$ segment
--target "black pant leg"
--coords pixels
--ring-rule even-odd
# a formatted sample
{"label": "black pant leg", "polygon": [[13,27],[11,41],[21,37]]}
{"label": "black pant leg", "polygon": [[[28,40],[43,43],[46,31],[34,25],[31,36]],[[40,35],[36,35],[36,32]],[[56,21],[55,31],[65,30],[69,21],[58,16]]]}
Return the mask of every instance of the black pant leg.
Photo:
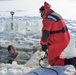
{"label": "black pant leg", "polygon": [[68,59],[65,59],[65,60],[64,64],[67,65],[71,65],[72,64],[71,60],[72,62],[72,58]]}

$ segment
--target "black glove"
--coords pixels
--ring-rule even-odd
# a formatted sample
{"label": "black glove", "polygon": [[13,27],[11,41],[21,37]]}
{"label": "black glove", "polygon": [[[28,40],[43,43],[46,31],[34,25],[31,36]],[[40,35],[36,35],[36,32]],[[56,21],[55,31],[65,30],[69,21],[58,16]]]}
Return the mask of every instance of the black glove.
{"label": "black glove", "polygon": [[46,46],[48,45],[40,45],[43,47],[41,47],[43,51],[46,51],[48,47]]}

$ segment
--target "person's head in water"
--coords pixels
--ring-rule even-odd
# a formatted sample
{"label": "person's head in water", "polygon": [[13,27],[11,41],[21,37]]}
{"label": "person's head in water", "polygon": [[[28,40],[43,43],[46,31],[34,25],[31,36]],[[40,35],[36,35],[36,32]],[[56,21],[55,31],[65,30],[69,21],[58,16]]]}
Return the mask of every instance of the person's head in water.
{"label": "person's head in water", "polygon": [[16,49],[13,45],[9,45],[7,48],[9,53],[16,53]]}

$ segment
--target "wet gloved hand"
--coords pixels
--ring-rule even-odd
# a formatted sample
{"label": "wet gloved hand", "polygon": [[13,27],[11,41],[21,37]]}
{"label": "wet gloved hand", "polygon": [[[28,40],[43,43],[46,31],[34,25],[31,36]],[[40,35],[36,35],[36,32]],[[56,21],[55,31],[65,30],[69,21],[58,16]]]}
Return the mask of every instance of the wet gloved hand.
{"label": "wet gloved hand", "polygon": [[46,46],[48,45],[41,45],[42,52],[43,51],[47,52],[46,51],[48,47]]}

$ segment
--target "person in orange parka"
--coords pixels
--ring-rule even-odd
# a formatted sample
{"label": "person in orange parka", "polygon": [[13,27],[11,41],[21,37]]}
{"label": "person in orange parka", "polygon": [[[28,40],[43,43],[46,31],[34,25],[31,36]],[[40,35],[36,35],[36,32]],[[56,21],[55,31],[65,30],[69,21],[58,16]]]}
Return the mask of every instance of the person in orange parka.
{"label": "person in orange parka", "polygon": [[46,51],[48,48],[48,61],[51,66],[57,65],[61,66],[69,64],[73,64],[71,65],[76,66],[75,63],[72,62],[76,62],[76,60],[74,61],[72,60],[76,58],[65,59],[67,58],[61,58],[60,56],[61,54],[68,45],[70,41],[70,35],[68,29],[64,20],[61,16],[62,15],[60,15],[53,10],[52,10],[50,5],[46,2],[44,2],[44,6],[41,6],[41,8],[39,10],[41,14],[41,16],[43,20],[42,21],[43,25],[42,30],[42,34],[40,42],[41,46],[43,51]]}

